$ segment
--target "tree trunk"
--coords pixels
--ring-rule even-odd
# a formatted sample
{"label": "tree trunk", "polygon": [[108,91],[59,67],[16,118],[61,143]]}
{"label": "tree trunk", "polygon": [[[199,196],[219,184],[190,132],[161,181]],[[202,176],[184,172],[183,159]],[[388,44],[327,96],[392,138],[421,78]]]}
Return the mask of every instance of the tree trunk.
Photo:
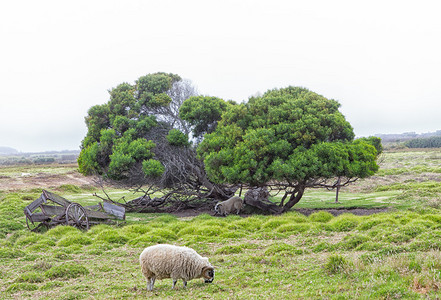
{"label": "tree trunk", "polygon": [[283,206],[282,211],[282,212],[286,212],[290,210],[293,206],[299,202],[303,195],[305,188],[304,186],[297,186],[295,190],[291,195],[287,203]]}
{"label": "tree trunk", "polygon": [[252,188],[245,193],[244,199],[244,203],[253,207],[257,208],[265,213],[278,214],[281,212],[279,206],[273,203],[268,200],[269,194],[268,190],[265,188],[260,187],[258,188]]}

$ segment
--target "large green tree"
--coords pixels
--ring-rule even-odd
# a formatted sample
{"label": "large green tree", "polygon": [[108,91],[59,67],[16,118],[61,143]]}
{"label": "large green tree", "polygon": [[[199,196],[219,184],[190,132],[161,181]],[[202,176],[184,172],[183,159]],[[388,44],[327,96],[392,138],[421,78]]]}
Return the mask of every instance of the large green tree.
{"label": "large green tree", "polygon": [[[227,197],[231,195],[208,180],[201,160],[197,158],[195,150],[189,138],[192,128],[190,124],[179,117],[179,109],[187,98],[197,95],[196,91],[189,82],[181,79],[177,74],[155,73],[140,77],[134,84],[123,83],[109,91],[110,98],[107,103],[91,107],[86,118],[88,132],[81,145],[81,152],[78,160],[80,172],[86,175],[95,174],[107,180],[134,187],[155,186],[169,192],[167,195],[178,195],[202,197]],[[163,203],[167,200],[165,196]]]}
{"label": "large green tree", "polygon": [[330,188],[345,185],[358,179],[372,175],[378,168],[376,160],[379,151],[372,145],[378,142],[371,139],[355,140],[352,127],[338,109],[340,105],[337,101],[329,99],[303,88],[295,87],[270,90],[260,97],[250,98],[247,103],[228,107],[215,130],[205,136],[198,148],[199,155],[203,158],[209,178],[216,183],[242,184],[251,187],[266,187],[284,191],[285,193],[279,206],[265,206],[273,212],[284,212],[300,201],[306,188],[326,187]]}

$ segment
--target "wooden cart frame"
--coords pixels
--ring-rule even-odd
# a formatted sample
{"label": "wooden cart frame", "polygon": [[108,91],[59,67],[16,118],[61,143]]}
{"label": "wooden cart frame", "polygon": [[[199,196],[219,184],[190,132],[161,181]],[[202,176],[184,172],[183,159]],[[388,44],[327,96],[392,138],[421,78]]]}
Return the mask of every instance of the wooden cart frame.
{"label": "wooden cart frame", "polygon": [[[27,227],[32,231],[36,231],[42,227],[50,228],[61,224],[73,226],[83,230],[88,230],[91,225],[106,222],[111,222],[115,220],[125,220],[125,208],[120,206],[104,202],[97,205],[84,207],[77,203],[71,202],[64,198],[56,194],[43,190],[41,196],[30,204],[25,207],[24,211]],[[49,201],[58,205],[48,205]]]}

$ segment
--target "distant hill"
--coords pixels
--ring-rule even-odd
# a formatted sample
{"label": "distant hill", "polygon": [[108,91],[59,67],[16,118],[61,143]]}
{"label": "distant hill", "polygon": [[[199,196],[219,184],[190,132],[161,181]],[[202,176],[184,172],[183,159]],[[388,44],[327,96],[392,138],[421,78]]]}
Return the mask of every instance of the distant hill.
{"label": "distant hill", "polygon": [[415,139],[421,139],[441,136],[441,130],[437,130],[436,132],[431,132],[418,134],[414,132],[409,132],[398,134],[375,134],[374,136],[381,138],[383,144],[392,143],[396,143],[403,142]]}
{"label": "distant hill", "polygon": [[20,153],[16,149],[9,147],[0,147],[0,155],[12,155]]}

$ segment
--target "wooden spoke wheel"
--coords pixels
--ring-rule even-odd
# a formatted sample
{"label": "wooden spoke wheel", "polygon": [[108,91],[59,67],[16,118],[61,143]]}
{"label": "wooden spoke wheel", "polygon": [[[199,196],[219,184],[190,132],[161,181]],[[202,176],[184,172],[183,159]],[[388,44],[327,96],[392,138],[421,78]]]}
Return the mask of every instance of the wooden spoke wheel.
{"label": "wooden spoke wheel", "polygon": [[89,221],[87,216],[86,211],[80,204],[76,203],[71,203],[66,209],[66,224],[69,225],[74,226],[82,230],[88,230],[89,228]]}

